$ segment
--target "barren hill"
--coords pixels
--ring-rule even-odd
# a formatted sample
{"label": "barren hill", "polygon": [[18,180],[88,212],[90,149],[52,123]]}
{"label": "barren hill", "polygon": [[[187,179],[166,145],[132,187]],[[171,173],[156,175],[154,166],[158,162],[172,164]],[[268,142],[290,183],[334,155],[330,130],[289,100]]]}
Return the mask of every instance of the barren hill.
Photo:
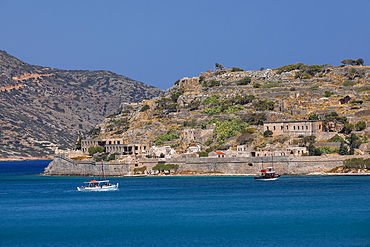
{"label": "barren hill", "polygon": [[79,133],[87,132],[108,115],[115,113],[122,103],[140,102],[143,98],[150,98],[162,95],[165,91],[108,71],[97,71],[63,70],[27,64],[8,54],[4,51],[0,51],[0,157],[19,156],[42,156],[53,152],[48,147],[55,145],[61,148],[72,148]]}

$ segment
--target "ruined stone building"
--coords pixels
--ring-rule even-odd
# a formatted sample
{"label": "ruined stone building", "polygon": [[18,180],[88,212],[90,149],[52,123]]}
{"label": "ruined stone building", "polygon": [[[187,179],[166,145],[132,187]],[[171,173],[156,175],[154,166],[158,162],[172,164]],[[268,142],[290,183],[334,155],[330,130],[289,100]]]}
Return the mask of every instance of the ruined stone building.
{"label": "ruined stone building", "polygon": [[81,141],[81,148],[84,153],[88,153],[88,152],[89,147],[96,147],[100,146],[105,147],[106,151],[106,152],[113,153],[119,153],[119,154],[124,156],[129,155],[137,155],[142,154],[149,148],[149,144],[122,144],[124,143],[123,139],[117,138],[113,139],[86,139]]}
{"label": "ruined stone building", "polygon": [[236,158],[237,157],[252,157],[273,156],[301,156],[306,153],[307,153],[307,151],[306,147],[273,147],[269,145],[268,145],[264,148],[258,148],[254,149],[252,146],[248,145],[239,145],[241,146],[237,146]]}
{"label": "ruined stone building", "polygon": [[304,136],[317,135],[321,132],[324,132],[324,129],[322,121],[314,120],[308,120],[304,121],[293,121],[271,122],[264,122],[264,131],[269,130],[273,132],[273,136],[284,135],[288,135],[293,137]]}

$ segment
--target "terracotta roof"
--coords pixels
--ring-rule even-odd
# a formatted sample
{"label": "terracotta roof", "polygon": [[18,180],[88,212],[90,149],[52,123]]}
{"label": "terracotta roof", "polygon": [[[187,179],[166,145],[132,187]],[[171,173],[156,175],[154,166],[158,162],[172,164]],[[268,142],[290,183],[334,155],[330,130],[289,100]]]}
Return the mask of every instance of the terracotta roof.
{"label": "terracotta roof", "polygon": [[224,154],[224,152],[220,151],[213,151],[217,154]]}
{"label": "terracotta roof", "polygon": [[326,154],[326,156],[339,156],[339,154],[338,153],[335,153],[331,154]]}

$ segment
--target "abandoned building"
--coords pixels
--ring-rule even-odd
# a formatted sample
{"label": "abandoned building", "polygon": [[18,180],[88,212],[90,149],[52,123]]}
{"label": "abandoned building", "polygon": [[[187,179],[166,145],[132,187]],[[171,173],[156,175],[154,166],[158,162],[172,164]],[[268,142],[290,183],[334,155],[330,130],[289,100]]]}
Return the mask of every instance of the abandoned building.
{"label": "abandoned building", "polygon": [[269,130],[273,132],[273,136],[283,135],[287,135],[295,137],[301,136],[305,136],[316,135],[320,132],[324,132],[324,129],[322,121],[312,120],[308,120],[304,121],[296,121],[268,122],[264,122],[264,131],[265,131]]}
{"label": "abandoned building", "polygon": [[149,148],[149,144],[123,144],[123,139],[87,139],[81,141],[81,148],[84,153],[88,152],[89,147],[96,147],[101,146],[106,148],[106,152],[113,153],[118,153],[121,155],[138,155],[143,153]]}

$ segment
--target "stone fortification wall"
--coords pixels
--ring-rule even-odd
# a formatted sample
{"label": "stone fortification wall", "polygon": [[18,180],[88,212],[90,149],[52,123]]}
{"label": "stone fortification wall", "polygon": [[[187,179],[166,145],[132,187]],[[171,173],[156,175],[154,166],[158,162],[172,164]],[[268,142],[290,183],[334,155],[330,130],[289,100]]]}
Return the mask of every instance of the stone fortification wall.
{"label": "stone fortification wall", "polygon": [[[259,157],[243,157],[221,158],[212,158],[208,157],[200,158],[180,158],[166,159],[166,164],[175,164],[179,165],[179,171],[197,171],[206,173],[209,172],[219,172],[225,174],[258,174],[262,168],[270,167],[273,162],[276,171],[281,174],[293,175],[317,173],[322,173],[338,166],[343,165],[343,160],[358,157],[366,159],[366,158],[370,158],[370,155],[357,156],[349,155],[347,156],[303,156],[297,157],[287,156],[271,157],[273,156]],[[144,159],[139,163],[143,166],[147,166],[148,171],[160,161],[155,159]]]}
{"label": "stone fortification wall", "polygon": [[[212,158],[208,157],[202,158],[183,158],[161,159],[142,159],[138,162],[137,167],[147,166],[147,171],[151,170],[157,163],[175,164],[179,165],[179,171],[194,171],[206,173],[212,172],[225,174],[236,175],[240,174],[249,175],[259,174],[260,170],[271,165],[273,160],[274,167],[277,173],[287,175],[305,175],[317,173],[322,173],[336,167],[343,165],[343,160],[354,158],[370,158],[370,155],[363,155],[359,156],[349,155],[347,156],[306,156],[294,157],[284,156],[274,157],[270,156],[262,157],[244,157],[222,158]],[[101,176],[101,165],[94,162],[77,162],[66,158],[56,157],[45,170],[45,175],[62,175],[85,176],[92,175]],[[132,175],[135,165],[104,163],[104,172],[106,176],[117,176]]]}
{"label": "stone fortification wall", "polygon": [[[56,156],[52,162],[45,169],[44,174],[47,175],[73,176],[102,176],[101,162],[97,163],[92,161],[76,161],[63,157]],[[104,169],[104,175],[109,176],[121,176],[130,174],[130,167],[128,164],[105,162],[103,163]]]}

